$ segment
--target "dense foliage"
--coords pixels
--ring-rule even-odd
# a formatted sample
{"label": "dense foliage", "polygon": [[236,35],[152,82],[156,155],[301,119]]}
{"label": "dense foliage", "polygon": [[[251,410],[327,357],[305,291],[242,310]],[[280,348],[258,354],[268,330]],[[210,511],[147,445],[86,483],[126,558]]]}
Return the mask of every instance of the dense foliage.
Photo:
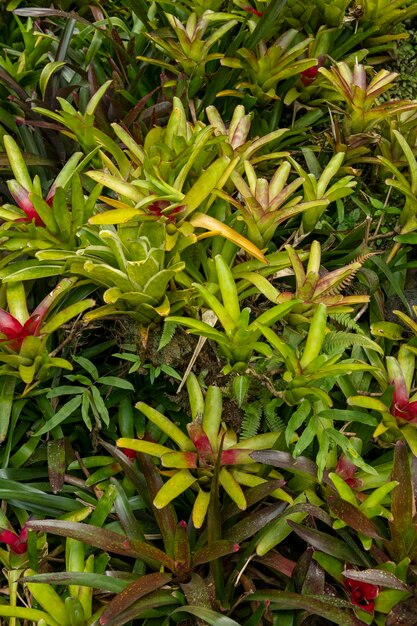
{"label": "dense foliage", "polygon": [[412,625],[417,624],[417,538],[415,505],[417,480],[417,101],[414,94],[416,0],[260,0],[151,2],[142,0],[28,2],[13,0],[0,7],[0,170],[2,199],[0,209],[0,557],[1,565],[0,622],[13,626],[157,626],[214,624],[219,626]]}

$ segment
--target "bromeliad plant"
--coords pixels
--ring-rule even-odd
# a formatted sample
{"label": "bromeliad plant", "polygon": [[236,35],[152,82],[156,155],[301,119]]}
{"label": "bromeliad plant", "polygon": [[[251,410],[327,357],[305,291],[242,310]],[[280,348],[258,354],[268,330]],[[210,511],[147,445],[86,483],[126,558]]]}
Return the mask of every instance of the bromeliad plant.
{"label": "bromeliad plant", "polygon": [[0,332],[2,336],[0,344],[0,362],[4,363],[1,370],[3,376],[12,376],[22,380],[26,385],[26,392],[50,375],[49,370],[54,367],[72,369],[71,364],[66,360],[59,357],[50,356],[47,344],[51,334],[95,304],[95,300],[87,299],[72,304],[54,312],[64,295],[75,286],[77,278],[65,278],[46,296],[30,315],[27,308],[24,284],[20,282],[7,282],[4,291],[9,311],[0,309]]}
{"label": "bromeliad plant", "polygon": [[[119,447],[134,450],[160,459],[161,465],[160,473],[169,477],[154,496],[153,505],[160,510],[191,487],[197,493],[192,509],[191,518],[195,528],[202,528],[209,508],[213,481],[217,480],[234,503],[242,510],[247,509],[247,501],[242,486],[252,487],[265,483],[265,479],[257,474],[257,467],[253,465],[249,455],[251,451],[272,447],[280,434],[276,432],[269,433],[238,441],[236,434],[222,422],[222,393],[218,387],[210,386],[204,398],[196,377],[191,372],[187,379],[187,384],[193,421],[187,424],[188,436],[163,414],[142,402],[137,403],[136,407],[161,431],[179,447],[179,451],[153,441],[146,437],[141,440],[122,438],[116,442]],[[274,496],[289,501],[289,496],[280,489],[272,491]]]}
{"label": "bromeliad plant", "polygon": [[303,202],[303,196],[294,194],[304,181],[301,176],[291,182],[287,183],[291,170],[291,164],[286,160],[278,167],[270,181],[264,178],[258,178],[255,170],[249,161],[245,160],[244,165],[247,181],[235,170],[230,177],[243,202],[238,201],[223,192],[217,192],[239,211],[246,225],[248,239],[257,246],[262,249],[266,247],[273,237],[279,225],[289,220],[300,213],[314,210],[323,211],[329,202],[328,198],[321,198]]}
{"label": "bromeliad plant", "polygon": [[[315,158],[313,152],[309,154],[310,163],[314,163],[316,171],[307,173],[293,158],[291,161],[297,172],[304,179],[303,186],[305,204],[310,203],[312,207],[303,211],[302,216],[302,229],[303,233],[309,233],[314,229],[319,219],[323,213],[331,203],[346,197],[353,193],[357,183],[352,175],[344,176],[332,184],[332,179],[338,175],[343,164],[346,155],[343,151],[334,155],[322,171],[319,162]],[[327,201],[329,204],[320,204],[320,201]],[[318,179],[315,177],[318,171],[320,175]],[[314,207],[314,202],[318,203]]]}
{"label": "bromeliad plant", "polygon": [[[117,167],[104,154],[104,164],[108,172],[90,171],[89,176],[107,187],[119,195],[122,202],[107,198],[108,204],[117,208],[104,217],[112,220],[104,223],[118,223],[126,221],[136,216],[152,215],[155,202],[165,218],[175,217],[175,222],[180,223],[208,199],[214,188],[224,185],[237,162],[225,157],[217,157],[217,151],[212,141],[213,129],[198,122],[194,124],[187,121],[184,107],[179,99],[175,97],[171,115],[165,128],[156,126],[147,133],[143,145],[139,145],[121,126],[113,123],[113,131],[126,147],[121,159],[116,156]],[[113,140],[107,152],[114,157],[112,146],[119,147]],[[101,216],[95,220],[99,223],[103,223]]]}
{"label": "bromeliad plant", "polygon": [[405,440],[413,453],[417,454],[417,430],[415,424],[417,420],[417,399],[415,394],[410,398],[410,390],[413,382],[415,370],[415,354],[405,346],[399,353],[400,361],[393,357],[386,357],[387,367],[387,381],[393,388],[393,392],[391,404],[385,402],[385,393],[382,399],[364,396],[350,396],[347,404],[378,412],[383,417],[372,435],[379,438],[386,445],[392,444],[400,438]]}
{"label": "bromeliad plant", "polygon": [[[178,76],[182,71],[189,79],[188,95],[193,98],[202,85],[206,72],[206,64],[224,57],[223,53],[210,51],[224,36],[229,30],[235,27],[238,23],[233,14],[206,10],[200,17],[194,12],[189,14],[185,25],[177,17],[170,13],[165,13],[165,17],[171,27],[168,33],[166,28],[150,33],[145,34],[155,46],[158,51],[162,51],[167,58],[179,65],[179,70],[173,63],[169,64],[165,60],[139,56],[140,60],[159,66]],[[205,37],[207,30],[211,31],[209,36]]]}
{"label": "bromeliad plant", "polygon": [[[137,460],[128,459],[122,451],[103,442],[103,446],[112,456],[94,458],[98,461],[117,461],[127,474],[122,483],[114,479],[101,483],[94,512],[83,507],[61,520],[30,520],[27,525],[30,531],[46,532],[66,538],[66,572],[40,573],[29,570],[20,572],[26,577],[19,581],[39,602],[44,612],[42,616],[53,626],[58,615],[62,625],[73,618],[72,608],[78,608],[78,623],[84,625],[82,617],[90,623],[112,626],[121,626],[156,612],[158,620],[171,618],[181,611],[211,622],[225,617],[222,612],[234,613],[233,601],[237,592],[244,597],[246,588],[239,583],[238,573],[245,559],[245,547],[262,527],[280,515],[285,505],[279,498],[280,494],[290,499],[281,488],[284,481],[252,477],[255,485],[246,489],[247,505],[244,514],[233,501],[225,502],[219,488],[217,479],[213,479],[206,525],[203,529],[195,528],[177,516],[184,512],[179,497],[160,509],[151,504],[162,483],[159,468],[144,453],[135,453]],[[254,624],[266,609],[248,605],[240,608],[241,618],[247,624],[254,615]],[[118,569],[126,556],[135,560],[135,571],[131,574]],[[7,614],[31,618],[32,614],[26,607],[20,614],[13,605]],[[114,594],[111,600],[103,602],[92,589]],[[272,505],[261,505],[261,499],[275,494],[279,500]],[[54,589],[58,586],[68,587],[59,595]],[[48,619],[45,614],[52,615],[51,606],[57,607],[57,613]],[[245,575],[256,575],[256,569],[248,568]],[[102,554],[91,554],[91,548],[100,548]],[[139,500],[141,510],[138,517],[136,505]],[[206,592],[210,580],[212,594]],[[53,553],[51,544],[43,547]],[[78,600],[85,611],[79,610]]]}
{"label": "bromeliad plant", "polygon": [[232,95],[243,99],[247,90],[261,103],[268,103],[279,98],[280,94],[278,84],[317,64],[316,59],[300,59],[311,41],[308,37],[303,40],[296,29],[290,29],[279,37],[273,44],[268,47],[266,42],[262,41],[258,44],[256,52],[245,48],[239,49],[234,57],[226,57],[221,60],[221,64],[228,67],[241,69],[245,81],[240,81],[236,84],[234,89],[220,92],[218,96]]}
{"label": "bromeliad plant", "polygon": [[[0,209],[0,441],[0,541],[1,580],[0,619],[13,626],[169,626],[179,622],[255,626],[331,622],[341,626],[414,624],[417,551],[412,473],[415,469],[416,430],[414,293],[405,274],[414,264],[416,172],[416,102],[384,99],[396,76],[392,69],[393,43],[405,34],[388,30],[388,21],[415,12],[408,0],[348,6],[347,1],[237,0],[228,6],[217,0],[169,3],[113,0],[108,4],[63,0],[45,10],[41,1],[13,1],[1,11],[0,34],[7,43],[0,50],[0,166],[6,205]],[[193,367],[196,374],[187,378],[192,417],[184,417],[184,400],[173,386]],[[400,297],[405,313],[392,306],[403,327],[389,320],[390,297],[384,303],[382,290]],[[176,325],[200,337],[196,346]],[[93,308],[93,290],[105,305]]]}
{"label": "bromeliad plant", "polygon": [[147,326],[153,321],[169,314],[171,304],[169,300],[179,294],[167,294],[167,286],[177,273],[184,269],[184,264],[177,255],[168,258],[166,252],[166,231],[163,223],[146,221],[141,223],[120,225],[117,230],[113,227],[103,227],[97,234],[91,230],[88,235],[91,244],[80,250],[78,255],[73,255],[66,260],[71,273],[88,278],[93,283],[105,287],[103,297],[105,305],[94,310],[86,320],[98,319],[109,315],[126,314],[133,318],[141,325]]}
{"label": "bromeliad plant", "polygon": [[380,125],[387,119],[402,112],[415,109],[416,103],[412,101],[399,101],[395,100],[379,103],[379,97],[391,87],[397,75],[386,70],[380,70],[367,85],[366,67],[358,63],[354,65],[353,71],[345,62],[341,62],[329,69],[323,67],[319,70],[344,104],[344,109],[335,109],[343,115],[343,121],[340,125],[336,119],[333,120],[333,132],[335,144],[337,151],[352,151],[350,156],[360,156],[366,147],[377,140],[375,133]]}
{"label": "bromeliad plant", "polygon": [[[250,321],[250,307],[241,309],[238,291],[231,269],[220,255],[216,255],[215,262],[218,285],[221,301],[205,286],[194,282],[193,286],[219,321],[223,328],[223,332],[214,328],[204,321],[187,317],[169,316],[166,321],[183,325],[189,329],[189,333],[199,335],[213,340],[219,345],[220,349],[229,362],[223,370],[224,373],[245,371],[254,353],[270,356],[271,350],[267,344],[258,341],[261,334],[259,323],[269,327],[286,316],[300,302],[295,300],[278,304],[259,316],[256,320]],[[242,275],[244,285],[252,282],[260,287],[271,298],[277,300],[276,295],[280,295],[265,278],[249,272]]]}
{"label": "bromeliad plant", "polygon": [[88,173],[91,178],[115,192],[120,199],[105,197],[101,198],[114,210],[102,212],[90,218],[89,224],[122,224],[132,219],[163,222],[166,226],[169,242],[168,249],[185,247],[184,238],[190,243],[195,229],[202,229],[206,232],[195,236],[202,238],[221,235],[257,258],[263,259],[262,251],[224,222],[206,213],[216,199],[215,190],[221,190],[228,180],[231,173],[239,161],[239,157],[218,156],[216,147],[217,141],[213,139],[214,129],[199,122],[194,125],[187,121],[184,108],[179,98],[174,98],[173,109],[166,128],[156,127],[149,131],[142,147],[121,127],[113,124],[116,135],[126,145],[126,154],[122,152],[123,163],[127,162],[127,167],[119,165],[122,160],[118,158],[118,169],[104,153],[102,157],[109,172],[93,171]]}
{"label": "bromeliad plant", "polygon": [[[303,608],[315,612],[340,624],[398,624],[402,613],[408,614],[415,601],[413,585],[413,567],[416,557],[417,534],[413,520],[415,513],[414,492],[409,458],[404,443],[400,441],[395,446],[394,457],[390,464],[391,480],[386,481],[369,494],[365,494],[365,485],[360,491],[351,489],[344,481],[331,473],[323,492],[324,504],[322,500],[319,506],[301,503],[286,510],[288,528],[311,547],[301,557],[298,563],[289,568],[287,562],[285,574],[290,577],[294,585],[296,593],[269,590],[256,593],[254,597],[259,600],[267,596],[280,607]],[[348,616],[338,621],[331,613],[336,591],[343,594],[354,610],[355,617],[352,622]],[[281,468],[284,464],[280,452],[254,452],[254,458]],[[258,544],[258,552],[263,555],[264,539],[280,533],[280,519],[273,522]],[[331,596],[324,583],[325,573],[333,582]],[[359,533],[365,546],[360,546],[356,540]],[[309,576],[313,577],[316,583],[313,588],[308,581]],[[308,518],[309,524],[303,523]],[[316,599],[318,604],[313,608]]]}
{"label": "bromeliad plant", "polygon": [[264,161],[273,157],[288,156],[287,152],[279,153],[275,152],[270,155],[265,155],[257,157],[255,153],[259,151],[269,143],[275,142],[287,133],[289,129],[278,129],[260,137],[249,138],[253,116],[251,113],[245,113],[245,107],[242,105],[237,105],[234,110],[232,117],[228,126],[226,125],[219,112],[213,104],[206,108],[206,114],[209,121],[214,130],[214,135],[222,138],[221,149],[226,156],[240,156],[240,161],[236,167],[236,171],[241,171],[245,162]]}
{"label": "bromeliad plant", "polygon": [[[315,240],[311,245],[306,271],[296,250],[289,243],[286,247],[294,273],[295,281],[295,289],[294,294],[287,292],[281,293],[280,300],[295,298],[303,302],[300,306],[295,307],[293,313],[310,316],[316,309],[318,304],[325,304],[331,314],[346,313],[351,313],[354,305],[369,303],[369,295],[343,295],[341,290],[348,286],[362,266],[360,261],[353,262],[341,268],[328,272],[321,276],[320,272],[321,264],[321,247],[319,242]],[[293,318],[295,324],[298,318]]]}
{"label": "bromeliad plant", "polygon": [[[7,135],[3,139],[7,156],[15,178],[7,181],[8,189],[17,206],[5,203],[0,209],[0,217],[4,220],[0,232],[0,248],[9,251],[34,251],[57,247],[67,249],[75,249],[77,230],[82,227],[92,212],[101,188],[98,184],[86,201],[81,184],[79,174],[88,162],[89,158],[82,159],[82,152],[74,153],[51,184],[45,198],[43,194],[39,177],[31,178],[21,151],[13,138]],[[70,211],[66,195],[71,188],[71,209]]]}

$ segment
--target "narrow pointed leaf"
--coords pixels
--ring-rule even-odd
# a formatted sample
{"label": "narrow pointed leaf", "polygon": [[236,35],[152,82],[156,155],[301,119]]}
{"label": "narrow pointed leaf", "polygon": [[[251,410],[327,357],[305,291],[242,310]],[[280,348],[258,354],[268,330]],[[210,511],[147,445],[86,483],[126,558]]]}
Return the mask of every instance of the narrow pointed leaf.
{"label": "narrow pointed leaf", "polygon": [[170,569],[173,569],[173,561],[163,552],[150,544],[136,540],[130,539],[124,535],[104,529],[81,523],[56,520],[31,520],[27,522],[27,527],[32,530],[46,532],[65,537],[70,537],[106,551],[147,561],[157,561]]}
{"label": "narrow pointed leaf", "polygon": [[358,553],[341,540],[324,532],[311,528],[306,527],[289,520],[288,523],[291,528],[303,539],[309,544],[319,550],[344,561],[359,565],[365,565],[364,560],[359,558]]}
{"label": "narrow pointed leaf", "polygon": [[186,469],[181,469],[165,483],[158,492],[153,503],[155,507],[159,509],[163,508],[173,500],[185,491],[198,480]]}
{"label": "narrow pointed leaf", "polygon": [[100,617],[99,622],[101,626],[111,623],[111,620],[120,613],[128,608],[136,601],[154,591],[159,589],[170,581],[172,577],[170,574],[160,573],[153,573],[141,576],[136,581],[132,583],[117,595],[110,603]]}
{"label": "narrow pointed leaf", "polygon": [[235,552],[239,551],[239,545],[233,540],[219,540],[198,550],[194,553],[193,560],[193,564],[197,565],[209,562]]}
{"label": "narrow pointed leaf", "polygon": [[335,515],[349,526],[358,532],[368,537],[371,537],[375,539],[382,539],[374,523],[369,519],[356,507],[349,502],[340,498],[335,495],[330,495],[328,499],[330,509]]}
{"label": "narrow pointed leaf", "polygon": [[246,600],[255,601],[270,601],[272,608],[287,610],[293,609],[306,611],[311,614],[320,616],[340,626],[359,626],[363,625],[363,621],[355,617],[354,613],[350,610],[351,604],[338,598],[333,598],[329,596],[307,596],[287,591],[265,590],[248,595]]}
{"label": "narrow pointed leaf", "polygon": [[390,572],[377,569],[368,569],[359,571],[352,569],[343,571],[343,575],[347,578],[371,584],[407,592],[409,591],[409,587],[395,575]]}

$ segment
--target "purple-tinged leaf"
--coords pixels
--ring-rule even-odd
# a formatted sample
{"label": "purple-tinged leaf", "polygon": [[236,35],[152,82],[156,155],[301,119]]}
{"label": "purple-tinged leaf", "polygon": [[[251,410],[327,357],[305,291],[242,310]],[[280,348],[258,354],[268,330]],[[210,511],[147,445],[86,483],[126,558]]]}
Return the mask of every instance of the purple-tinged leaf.
{"label": "purple-tinged leaf", "polygon": [[317,465],[308,458],[300,456],[295,459],[291,454],[283,451],[273,450],[262,450],[260,451],[255,451],[250,454],[251,458],[257,462],[288,470],[297,473],[303,473],[308,474],[317,480]]}
{"label": "purple-tinged leaf", "polygon": [[314,548],[308,547],[298,560],[294,569],[292,576],[295,592],[307,595],[323,595],[324,593],[325,584],[324,571],[317,562],[313,561]]}
{"label": "purple-tinged leaf", "polygon": [[356,551],[349,547],[346,543],[335,537],[321,531],[311,528],[309,528],[288,520],[287,522],[294,532],[308,543],[317,549],[330,555],[340,559],[345,562],[350,562],[359,565],[365,565],[364,559],[361,559]]}
{"label": "purple-tinged leaf", "polygon": [[314,505],[307,502],[303,503],[299,503],[292,506],[292,512],[305,512],[310,516],[314,517],[318,519],[327,525],[331,527],[333,524],[332,519],[328,513],[327,513],[321,508],[315,505]]}
{"label": "purple-tinged leaf", "polygon": [[191,560],[190,545],[187,530],[187,523],[183,520],[178,523],[176,530],[174,544],[174,562],[176,575],[180,576],[188,573],[191,568]]}
{"label": "purple-tinged leaf", "polygon": [[281,555],[278,551],[272,551],[272,550],[265,555],[261,557],[255,557],[255,561],[264,565],[270,568],[275,571],[285,575],[290,578],[296,565],[295,562]]}
{"label": "purple-tinged leaf", "polygon": [[172,606],[180,603],[173,590],[157,590],[139,599],[124,611],[114,616],[107,626],[123,626],[131,620],[139,618],[141,615],[150,611],[154,611],[166,606]]}
{"label": "purple-tinged leaf", "polygon": [[[153,513],[163,538],[165,548],[168,554],[173,555],[174,551],[174,539],[177,522],[176,514],[173,506],[170,502],[163,509],[158,509],[152,505]],[[148,455],[138,453],[137,458],[147,484],[150,495],[154,499],[164,483],[157,469]]]}
{"label": "purple-tinged leaf", "polygon": [[371,537],[375,539],[382,539],[375,524],[362,513],[359,509],[348,502],[333,494],[328,496],[328,504],[331,511],[340,519],[350,527],[368,537]]}
{"label": "purple-tinged leaf", "polygon": [[414,595],[413,597],[399,603],[394,606],[386,617],[385,626],[415,626],[417,623],[417,599]]}
{"label": "purple-tinged leaf", "polygon": [[301,591],[302,595],[323,595],[325,592],[325,573],[322,567],[314,560],[312,560],[308,569],[306,575]]}
{"label": "purple-tinged leaf", "polygon": [[194,566],[213,561],[226,555],[236,553],[239,549],[239,545],[235,541],[225,540],[219,540],[196,551],[193,556],[193,564]]}
{"label": "purple-tinged leaf", "polygon": [[348,608],[351,606],[349,602],[336,598],[328,596],[308,596],[286,591],[264,590],[246,596],[245,600],[250,601],[270,601],[272,610],[275,608],[303,610],[307,611],[311,614],[320,616],[333,622],[341,626],[363,626],[363,622],[357,618]]}
{"label": "purple-tinged leaf", "polygon": [[242,520],[236,523],[225,532],[225,538],[233,539],[237,542],[240,543],[256,534],[260,530],[284,511],[287,505],[285,502],[279,502],[275,504],[252,512],[244,516]]}
{"label": "purple-tinged leaf", "polygon": [[378,569],[368,569],[359,571],[353,569],[349,569],[342,572],[345,577],[353,580],[357,580],[363,582],[400,591],[409,592],[410,590],[406,584],[390,572]]}
{"label": "purple-tinged leaf", "polygon": [[29,520],[26,525],[31,530],[47,532],[61,536],[73,538],[100,549],[106,551],[126,556],[130,556],[151,563],[157,561],[172,571],[174,567],[174,563],[172,559],[162,551],[148,543],[128,538],[127,536],[104,529],[81,523],[57,520]]}
{"label": "purple-tinged leaf", "polygon": [[180,584],[181,588],[185,595],[188,604],[202,606],[206,608],[211,608],[211,603],[208,589],[206,581],[199,575],[195,573],[192,573],[188,582]]}
{"label": "purple-tinged leaf", "polygon": [[152,573],[140,577],[135,582],[131,584],[122,591],[112,600],[99,619],[100,626],[106,626],[112,619],[123,611],[127,609],[138,600],[143,597],[167,584],[172,578],[171,574],[159,573]]}
{"label": "purple-tinged leaf", "polygon": [[122,527],[125,533],[128,537],[142,541],[145,541],[145,536],[140,522],[135,515],[131,507],[126,493],[122,485],[118,480],[111,478],[110,483],[115,487],[117,494],[114,503],[114,507]]}
{"label": "purple-tinged leaf", "polygon": [[241,626],[238,622],[222,614],[211,609],[199,606],[190,606],[186,607],[182,607],[175,610],[173,614],[185,612],[185,613],[189,613],[209,624],[213,626]]}
{"label": "purple-tinged leaf", "polygon": [[[101,446],[113,456],[118,462],[124,471],[127,477],[131,480],[137,491],[141,496],[149,507],[151,506],[151,499],[149,495],[146,482],[142,474],[137,471],[132,464],[129,459],[122,450],[102,440],[99,441]],[[175,523],[174,528],[175,530]]]}
{"label": "purple-tinged leaf", "polygon": [[310,564],[312,561],[314,550],[310,545],[303,553],[296,563],[292,575],[292,580],[294,587],[295,592],[301,593],[303,584],[305,580]]}
{"label": "purple-tinged leaf", "polygon": [[406,557],[413,541],[416,533],[413,521],[415,509],[410,463],[407,448],[404,442],[400,440],[395,444],[393,468],[391,479],[396,481],[400,484],[391,492],[391,512],[393,516],[393,521],[389,523],[391,534],[390,551],[397,562]]}
{"label": "purple-tinged leaf", "polygon": [[65,439],[60,439],[56,440],[52,440],[48,441],[47,448],[48,474],[53,494],[57,493],[63,489],[66,465],[66,450]]}

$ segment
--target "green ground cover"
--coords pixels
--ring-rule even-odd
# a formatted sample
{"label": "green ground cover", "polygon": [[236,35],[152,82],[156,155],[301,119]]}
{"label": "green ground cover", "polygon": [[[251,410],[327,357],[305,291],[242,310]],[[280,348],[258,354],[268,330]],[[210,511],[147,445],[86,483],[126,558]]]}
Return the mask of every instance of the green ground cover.
{"label": "green ground cover", "polygon": [[417,622],[417,540],[415,503],[417,483],[417,197],[416,0],[307,0],[152,2],[147,0],[45,3],[12,1],[0,7],[0,301],[0,622],[12,626],[327,626],[414,626]]}

